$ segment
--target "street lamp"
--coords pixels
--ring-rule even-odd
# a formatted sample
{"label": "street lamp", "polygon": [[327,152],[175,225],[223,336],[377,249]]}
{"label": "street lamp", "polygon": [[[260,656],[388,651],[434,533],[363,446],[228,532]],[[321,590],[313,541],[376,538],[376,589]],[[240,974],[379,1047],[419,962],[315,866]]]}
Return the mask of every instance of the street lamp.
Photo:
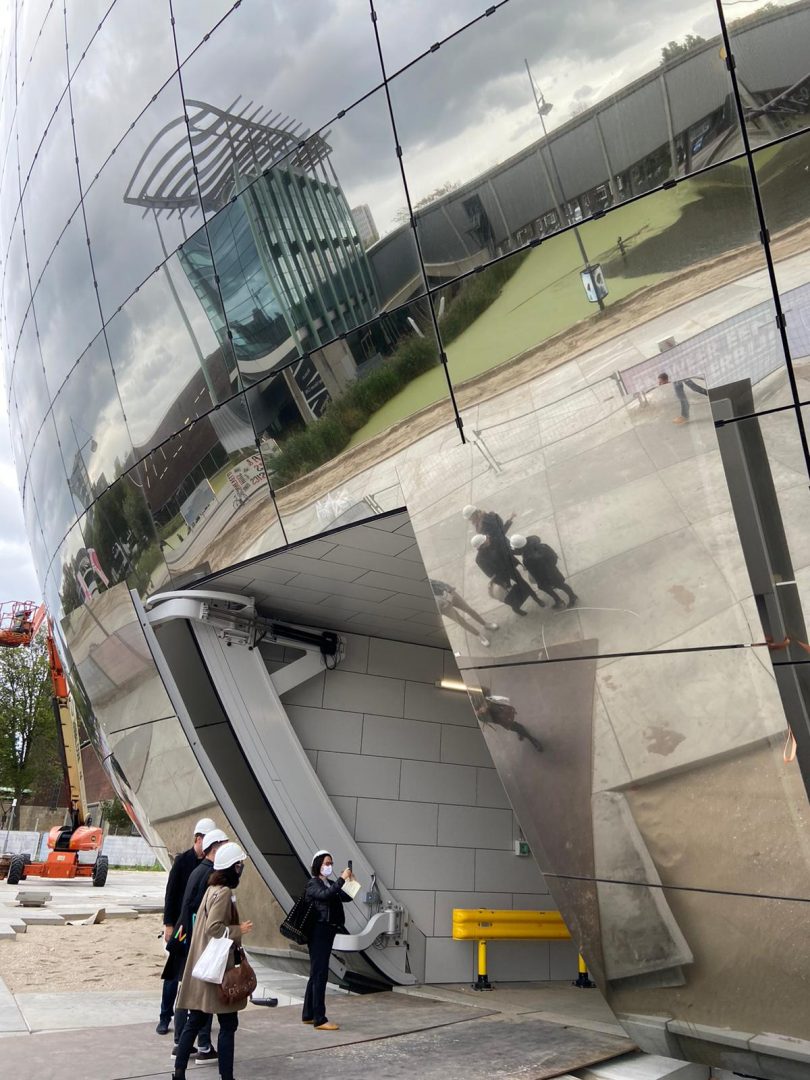
{"label": "street lamp", "polygon": [[[537,111],[542,127],[544,138],[544,147],[547,148],[556,187],[551,178],[542,153],[540,157],[546,174],[546,178],[561,225],[568,216],[564,211],[566,201],[562,182],[554,156],[552,147],[545,124],[545,118],[552,110],[553,104],[547,101],[537,86],[532,75],[527,59],[524,60]],[[573,229],[582,260],[588,273],[592,270],[590,261],[577,225],[573,222]],[[597,290],[596,297],[600,311],[605,311],[605,306],[602,295]]]}

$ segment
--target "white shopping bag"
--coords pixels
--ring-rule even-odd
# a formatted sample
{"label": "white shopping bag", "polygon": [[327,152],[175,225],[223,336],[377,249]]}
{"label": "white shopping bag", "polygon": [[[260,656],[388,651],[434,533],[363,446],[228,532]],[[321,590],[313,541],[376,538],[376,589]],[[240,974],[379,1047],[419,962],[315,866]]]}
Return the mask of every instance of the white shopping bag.
{"label": "white shopping bag", "polygon": [[229,937],[229,933],[226,929],[222,938],[212,938],[209,942],[194,966],[192,976],[200,980],[221,985],[225,973],[229,954],[232,943]]}

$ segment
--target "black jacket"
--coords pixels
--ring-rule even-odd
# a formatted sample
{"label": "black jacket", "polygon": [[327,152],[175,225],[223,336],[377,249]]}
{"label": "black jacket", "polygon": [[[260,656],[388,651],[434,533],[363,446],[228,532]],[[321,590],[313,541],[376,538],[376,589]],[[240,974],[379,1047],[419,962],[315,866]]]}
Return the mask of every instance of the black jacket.
{"label": "black jacket", "polygon": [[193,916],[197,913],[208,885],[208,879],[214,870],[213,861],[206,858],[201,861],[192,872],[185,889],[178,924],[185,930],[189,944],[193,927]]}
{"label": "black jacket", "polygon": [[304,898],[313,904],[318,922],[325,923],[342,930],[345,926],[342,904],[350,902],[351,898],[343,890],[344,881],[340,876],[330,883],[319,877],[310,877],[305,890]]}
{"label": "black jacket", "polygon": [[186,886],[193,871],[199,864],[199,860],[195,851],[191,848],[175,857],[167,883],[164,902],[163,925],[175,926],[179,918]]}
{"label": "black jacket", "polygon": [[557,584],[565,580],[557,566],[558,558],[557,554],[551,546],[544,543],[536,536],[528,536],[526,544],[522,551],[523,565],[539,585],[548,584]]}

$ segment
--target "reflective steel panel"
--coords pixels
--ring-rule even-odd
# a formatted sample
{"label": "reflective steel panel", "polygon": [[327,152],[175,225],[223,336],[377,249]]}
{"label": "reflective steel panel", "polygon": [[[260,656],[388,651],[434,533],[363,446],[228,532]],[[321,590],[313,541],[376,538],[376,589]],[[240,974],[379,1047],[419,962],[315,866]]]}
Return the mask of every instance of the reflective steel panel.
{"label": "reflective steel panel", "polygon": [[[127,132],[116,151],[95,179],[83,169],[84,203],[101,308],[106,322],[135,289],[175,252],[179,245],[203,223],[198,200],[193,197],[178,202],[171,187],[157,203],[143,198],[143,185],[147,183],[153,157],[166,151],[167,128],[176,136],[180,133],[187,148],[180,82],[175,74]],[[173,172],[177,165],[177,153],[166,161],[165,168]],[[105,241],[112,233],[117,237],[114,245]]]}
{"label": "reflective steel panel", "polygon": [[38,14],[30,13],[30,34],[21,42],[17,57],[17,108],[16,125],[19,141],[20,166],[23,176],[27,176],[49,121],[66,90],[68,77],[65,49],[65,30],[63,9],[54,4],[43,10],[45,5],[36,5],[40,10]]}
{"label": "reflective steel panel", "polygon": [[[218,340],[213,326],[222,321],[218,294],[215,290],[201,298],[189,280],[188,261],[183,250],[162,264],[115,315],[105,329],[111,358],[137,461],[179,429],[233,396],[239,390],[239,377],[229,339]],[[199,243],[192,237],[193,250],[199,251]]]}
{"label": "reflective steel panel", "polygon": [[104,334],[99,334],[82,356],[61,388],[53,407],[53,414],[59,436],[68,477],[68,484],[78,516],[113,482],[134,458],[126,421],[117,390]]}

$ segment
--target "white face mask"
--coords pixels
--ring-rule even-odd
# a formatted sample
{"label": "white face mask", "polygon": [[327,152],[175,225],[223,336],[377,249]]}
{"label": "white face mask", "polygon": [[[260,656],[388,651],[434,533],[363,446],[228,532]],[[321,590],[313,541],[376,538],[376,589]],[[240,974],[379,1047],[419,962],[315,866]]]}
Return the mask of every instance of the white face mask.
{"label": "white face mask", "polygon": [[334,868],[332,864],[327,864],[323,863],[321,869],[321,876],[328,877],[332,876],[334,872]]}

